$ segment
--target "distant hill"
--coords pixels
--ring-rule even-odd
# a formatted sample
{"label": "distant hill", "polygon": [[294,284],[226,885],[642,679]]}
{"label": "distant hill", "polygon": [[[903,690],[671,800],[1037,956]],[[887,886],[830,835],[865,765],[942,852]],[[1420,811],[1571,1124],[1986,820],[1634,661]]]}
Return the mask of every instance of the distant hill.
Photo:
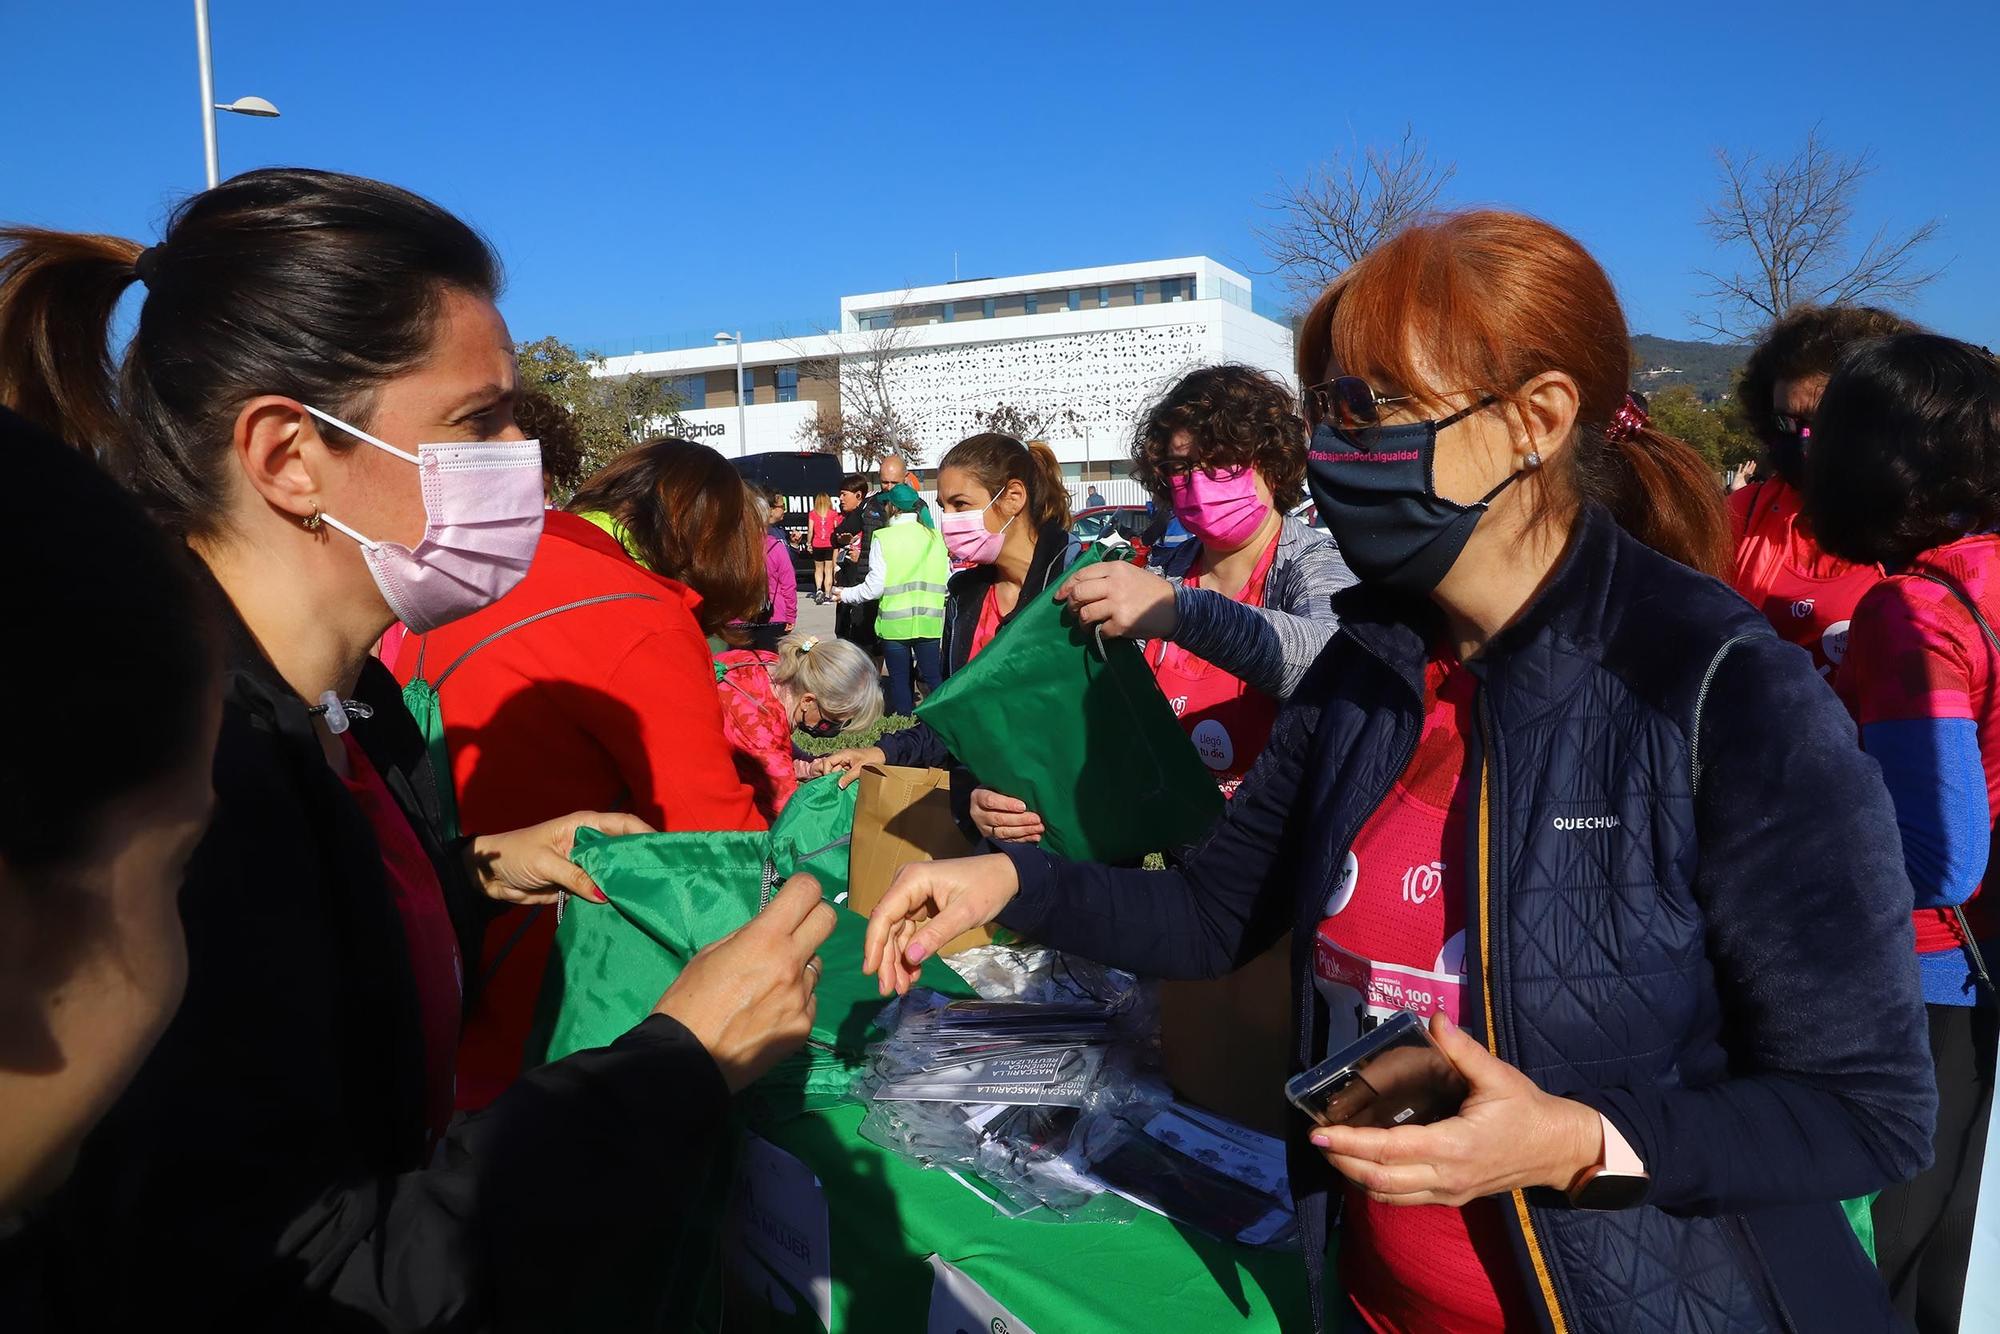
{"label": "distant hill", "polygon": [[1631,340],[1633,356],[1632,387],[1645,394],[1676,385],[1690,385],[1704,401],[1713,402],[1731,393],[1736,373],[1751,351],[1744,345],[1675,340],[1649,335],[1634,335]]}

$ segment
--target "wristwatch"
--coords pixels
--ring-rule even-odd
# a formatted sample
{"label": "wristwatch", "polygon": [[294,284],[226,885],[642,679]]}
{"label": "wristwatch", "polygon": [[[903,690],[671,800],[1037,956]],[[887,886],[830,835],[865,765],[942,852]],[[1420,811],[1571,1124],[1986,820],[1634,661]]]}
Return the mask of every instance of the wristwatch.
{"label": "wristwatch", "polygon": [[1616,1210],[1634,1207],[1643,1200],[1650,1186],[1650,1178],[1639,1158],[1608,1118],[1600,1113],[1603,1135],[1603,1150],[1599,1162],[1584,1169],[1566,1190],[1572,1207],[1590,1210]]}

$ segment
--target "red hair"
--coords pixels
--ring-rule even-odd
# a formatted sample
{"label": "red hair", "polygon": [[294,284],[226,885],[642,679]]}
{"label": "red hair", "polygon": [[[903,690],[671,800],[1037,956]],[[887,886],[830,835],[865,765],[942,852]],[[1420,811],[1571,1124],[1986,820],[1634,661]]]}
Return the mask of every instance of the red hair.
{"label": "red hair", "polygon": [[1324,381],[1328,364],[1436,408],[1446,394],[1469,391],[1516,405],[1523,385],[1543,372],[1563,371],[1575,381],[1580,397],[1575,437],[1541,472],[1537,523],[1589,500],[1604,503],[1626,529],[1656,549],[1702,572],[1719,575],[1732,564],[1728,520],[1721,490],[1696,450],[1647,426],[1614,441],[1605,434],[1626,398],[1630,369],[1629,330],[1608,275],[1575,239],[1539,219],[1495,210],[1446,215],[1407,227],[1342,274],[1317,300],[1303,321],[1296,345],[1299,383],[1309,386]]}

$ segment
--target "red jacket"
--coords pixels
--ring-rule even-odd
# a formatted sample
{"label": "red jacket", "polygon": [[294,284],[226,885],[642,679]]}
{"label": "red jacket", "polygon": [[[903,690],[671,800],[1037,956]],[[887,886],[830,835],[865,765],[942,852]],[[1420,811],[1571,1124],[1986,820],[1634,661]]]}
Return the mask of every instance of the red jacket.
{"label": "red jacket", "polygon": [[[564,611],[487,643],[450,673],[439,689],[462,827],[468,834],[511,830],[586,809],[631,811],[661,830],[761,829],[766,826],[738,772],[724,731],[709,648],[693,614],[700,598],[683,584],[646,572],[606,533],[572,514],[549,512],[533,565],[518,587],[496,604],[423,637],[406,639],[390,665],[404,683],[415,675],[420,652],[428,679],[435,683],[467,649],[525,618],[579,600],[621,593],[640,593],[651,601],[627,599]],[[515,908],[503,913],[486,931],[486,955],[472,977],[493,974],[473,996],[459,1055],[459,1107],[483,1107],[516,1077],[554,931],[554,914]]]}

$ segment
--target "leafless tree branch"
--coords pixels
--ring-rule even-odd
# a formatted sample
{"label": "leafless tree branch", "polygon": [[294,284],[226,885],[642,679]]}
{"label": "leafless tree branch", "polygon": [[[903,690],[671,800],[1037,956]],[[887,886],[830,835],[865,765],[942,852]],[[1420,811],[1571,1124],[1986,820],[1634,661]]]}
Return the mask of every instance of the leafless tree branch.
{"label": "leafless tree branch", "polygon": [[1747,252],[1747,263],[1735,270],[1699,270],[1708,285],[1699,295],[1711,308],[1689,318],[1713,337],[1745,339],[1793,306],[1803,303],[1905,302],[1943,271],[1919,266],[1916,252],[1937,237],[1942,225],[1934,218],[1899,236],[1882,227],[1856,252],[1852,236],[1858,192],[1875,167],[1867,152],[1846,158],[1827,146],[1815,126],[1798,154],[1781,164],[1718,149],[1719,195],[1703,214],[1702,225],[1721,250]]}
{"label": "leafless tree branch", "polygon": [[831,335],[841,350],[837,356],[802,358],[800,374],[836,381],[841,401],[837,412],[824,409],[799,428],[801,441],[825,453],[852,455],[863,468],[874,466],[885,454],[902,454],[913,466],[924,462],[915,432],[898,407],[894,371],[895,361],[910,349],[911,329],[892,322],[881,328]]}
{"label": "leafless tree branch", "polygon": [[1396,145],[1338,152],[1312,168],[1297,185],[1281,178],[1278,190],[1262,203],[1276,218],[1257,232],[1274,272],[1297,299],[1310,302],[1332,279],[1413,218],[1432,209],[1457,170],[1455,164],[1435,162],[1429,157],[1427,146],[1408,126]]}

